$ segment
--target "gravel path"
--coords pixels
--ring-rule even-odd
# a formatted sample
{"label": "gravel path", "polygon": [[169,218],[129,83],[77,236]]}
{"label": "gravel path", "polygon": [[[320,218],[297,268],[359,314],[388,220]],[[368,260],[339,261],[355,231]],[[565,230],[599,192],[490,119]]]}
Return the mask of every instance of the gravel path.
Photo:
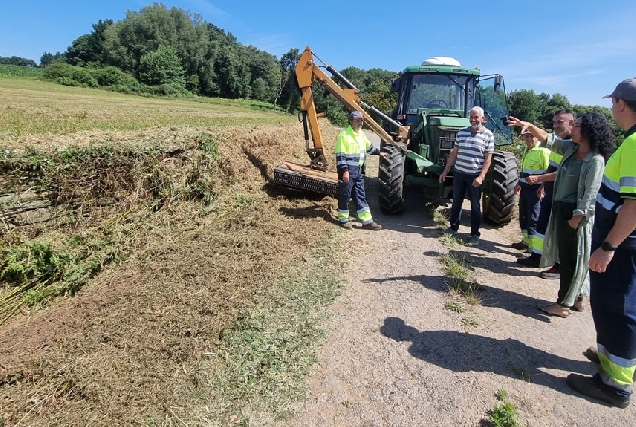
{"label": "gravel path", "polygon": [[[507,400],[516,406],[522,425],[541,426],[636,426],[636,411],[633,405],[625,410],[609,407],[586,398],[569,389],[564,380],[568,373],[594,374],[596,367],[582,356],[582,350],[595,343],[595,332],[588,303],[583,312],[573,314],[566,319],[546,317],[535,306],[550,302],[556,297],[558,281],[538,279],[538,270],[518,267],[515,260],[519,253],[508,246],[520,237],[515,222],[503,228],[482,228],[482,243],[477,249],[461,245],[445,246],[440,239],[441,233],[427,215],[421,191],[408,192],[406,214],[393,217],[383,216],[377,205],[377,179],[370,175],[367,190],[374,218],[386,228],[376,233],[355,228],[351,233],[353,248],[359,255],[348,273],[344,294],[332,307],[333,316],[327,326],[330,334],[309,379],[311,393],[308,401],[296,407],[296,417],[285,424],[300,426],[481,426],[497,402],[496,393],[503,388],[508,394]],[[457,299],[466,310],[460,313],[446,309],[444,304],[449,301],[448,282],[438,257],[449,252],[468,254],[472,260],[473,276],[483,287],[480,305],[471,306]],[[465,203],[460,236],[469,234],[469,207]],[[369,171],[377,171],[377,157],[372,157]]]}

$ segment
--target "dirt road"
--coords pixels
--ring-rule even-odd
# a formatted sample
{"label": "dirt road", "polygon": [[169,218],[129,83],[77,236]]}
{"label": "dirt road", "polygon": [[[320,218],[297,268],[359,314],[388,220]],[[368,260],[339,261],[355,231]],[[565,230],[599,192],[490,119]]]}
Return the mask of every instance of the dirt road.
{"label": "dirt road", "polygon": [[[393,217],[383,216],[377,205],[377,178],[370,176],[367,188],[374,218],[386,228],[376,233],[355,229],[351,232],[352,248],[356,259],[348,275],[344,294],[332,308],[333,316],[329,325],[330,337],[322,348],[310,379],[311,393],[308,401],[296,408],[296,417],[288,424],[298,426],[481,426],[497,402],[497,391],[506,390],[509,402],[516,406],[522,425],[547,426],[634,425],[636,418],[635,406],[622,410],[603,405],[577,394],[566,385],[565,378],[569,372],[593,374],[596,367],[582,356],[582,350],[595,343],[595,332],[588,303],[583,312],[573,314],[566,319],[546,317],[535,307],[555,300],[559,281],[538,279],[539,270],[520,267],[514,262],[519,253],[508,246],[520,237],[515,222],[503,228],[483,227],[481,245],[476,248],[459,245],[445,246],[440,239],[441,234],[427,214],[421,192],[408,192],[406,214]],[[473,276],[484,289],[479,294],[481,304],[472,306],[459,300],[465,311],[460,313],[444,308],[449,300],[447,279],[438,257],[451,251],[456,255],[467,254],[472,262]],[[465,204],[460,236],[468,236],[470,211]],[[373,176],[377,170],[377,156],[368,165]]]}

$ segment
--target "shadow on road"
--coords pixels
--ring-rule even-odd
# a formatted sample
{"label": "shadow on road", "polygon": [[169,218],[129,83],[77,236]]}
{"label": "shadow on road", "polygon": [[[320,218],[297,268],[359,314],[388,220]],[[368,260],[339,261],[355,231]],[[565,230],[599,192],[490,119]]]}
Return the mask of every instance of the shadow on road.
{"label": "shadow on road", "polygon": [[[538,309],[537,306],[546,305],[552,302],[542,299],[538,299],[514,292],[491,286],[480,284],[480,290],[477,294],[482,306],[502,309],[518,315],[534,319],[546,323],[550,322],[550,318]],[[428,289],[438,292],[448,292],[450,278],[446,276],[435,276],[418,275],[409,277],[399,276],[385,278],[369,279],[365,280],[366,283],[384,283],[394,281],[411,281],[418,282]]]}
{"label": "shadow on road", "polygon": [[402,319],[388,316],[380,330],[383,335],[397,341],[409,341],[413,343],[408,350],[412,356],[454,372],[491,372],[495,374],[520,379],[554,389],[565,394],[574,394],[566,384],[564,379],[542,371],[541,368],[553,369],[590,375],[595,372],[594,366],[589,362],[578,361],[565,358],[540,350],[513,339],[502,340],[454,331],[421,331],[405,324]]}

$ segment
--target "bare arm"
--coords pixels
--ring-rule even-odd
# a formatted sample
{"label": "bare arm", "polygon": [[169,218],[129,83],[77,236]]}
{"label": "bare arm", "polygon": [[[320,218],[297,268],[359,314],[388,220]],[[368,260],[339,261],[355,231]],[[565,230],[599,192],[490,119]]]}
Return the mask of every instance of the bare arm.
{"label": "bare arm", "polygon": [[[605,240],[611,245],[615,247],[619,246],[632,232],[636,227],[636,199],[625,199],[623,204],[617,216],[616,221]],[[608,251],[604,251],[599,248],[590,257],[589,265],[591,270],[597,272],[605,272],[608,264],[613,258],[614,252]]]}
{"label": "bare arm", "polygon": [[445,178],[448,173],[450,169],[454,164],[456,160],[458,152],[458,147],[454,147],[451,151],[447,160],[444,170],[440,176],[439,178],[439,182],[444,182]]}
{"label": "bare arm", "polygon": [[519,126],[523,128],[527,128],[534,136],[542,142],[546,142],[547,140],[548,133],[544,130],[534,125],[529,122],[522,121],[514,117],[510,117],[508,123],[509,126]]}
{"label": "bare arm", "polygon": [[481,173],[476,177],[473,183],[474,188],[475,187],[479,187],[483,182],[488,171],[489,170],[492,158],[492,153],[487,153],[485,154],[484,163]]}
{"label": "bare arm", "polygon": [[526,182],[531,185],[538,183],[552,182],[555,181],[557,172],[550,172],[552,173],[548,173],[540,175],[531,175],[527,177],[526,178]]}

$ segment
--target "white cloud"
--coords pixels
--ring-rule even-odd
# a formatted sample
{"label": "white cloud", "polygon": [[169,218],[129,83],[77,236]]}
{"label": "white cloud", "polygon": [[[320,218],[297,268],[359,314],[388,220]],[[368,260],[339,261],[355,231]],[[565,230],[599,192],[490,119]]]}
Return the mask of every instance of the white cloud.
{"label": "white cloud", "polygon": [[227,12],[215,6],[211,3],[205,0],[188,0],[188,3],[192,4],[195,11],[201,15],[207,17],[206,21],[211,18],[218,18],[220,19],[229,18],[231,15]]}
{"label": "white cloud", "polygon": [[289,37],[287,34],[259,34],[248,36],[248,40],[242,42],[247,45],[251,45],[259,49],[270,53],[278,57],[280,57],[287,52],[293,47]]}

